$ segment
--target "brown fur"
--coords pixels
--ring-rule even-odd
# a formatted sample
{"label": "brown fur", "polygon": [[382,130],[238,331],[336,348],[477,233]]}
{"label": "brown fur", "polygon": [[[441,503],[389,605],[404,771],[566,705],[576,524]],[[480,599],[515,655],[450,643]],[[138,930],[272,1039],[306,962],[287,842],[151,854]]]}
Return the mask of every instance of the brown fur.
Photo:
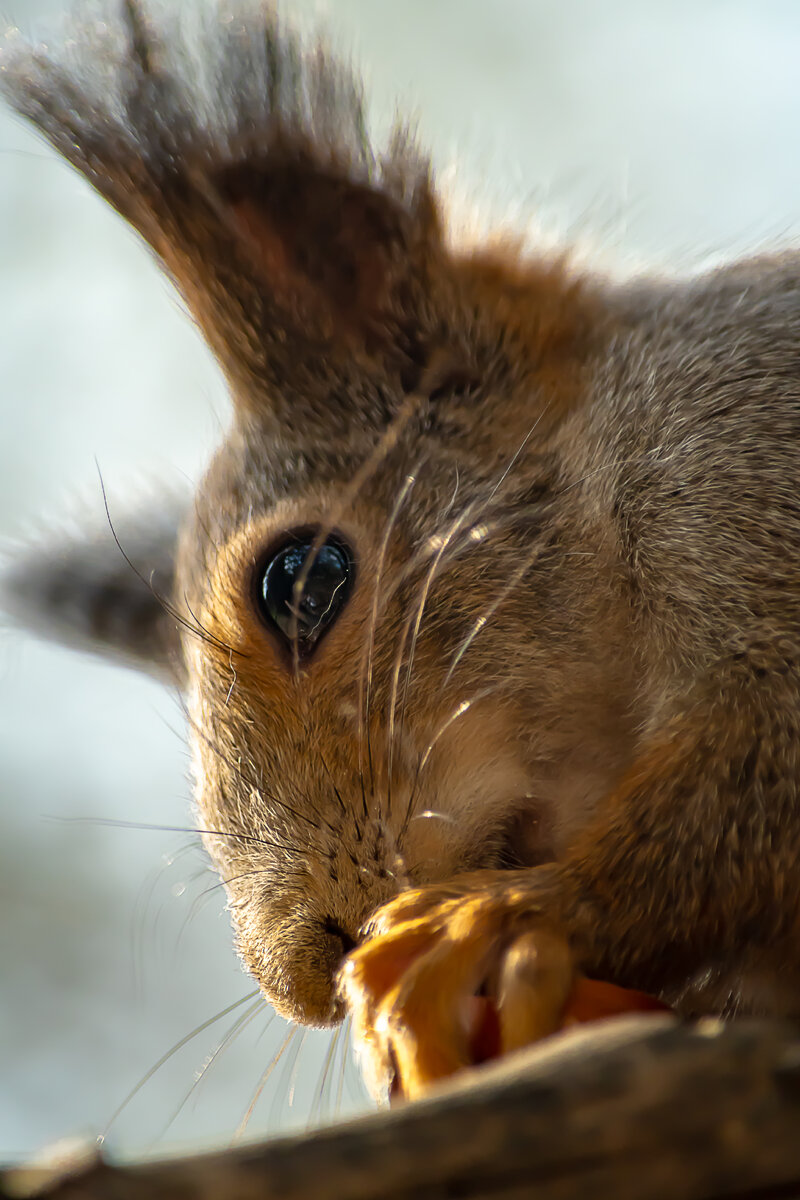
{"label": "brown fur", "polygon": [[[474,886],[494,914],[509,893],[516,912],[564,930],[582,969],[663,994],[687,1012],[799,1012],[800,762],[800,258],[795,254],[755,260],[691,280],[620,285],[576,271],[567,259],[525,260],[511,245],[476,253],[449,244],[444,206],[426,163],[402,136],[383,159],[364,140],[358,95],[347,75],[314,52],[304,55],[266,9],[210,30],[206,51],[221,68],[209,118],[176,46],[163,44],[131,0],[136,39],[117,26],[80,35],[70,65],[21,49],[5,62],[9,97],[148,239],[185,296],[228,375],[237,414],[180,530],[174,603],[189,623],[181,638],[201,822],[228,892],[241,958],[282,1013],[322,1025],[339,1017],[335,972],[378,906],[409,886],[438,885],[465,871],[488,870]],[[297,527],[339,532],[355,550],[358,576],[352,597],[311,660],[298,666],[256,616],[251,573],[269,546]],[[110,60],[117,101],[106,106],[91,65],[101,53]],[[143,53],[143,30],[159,53]],[[487,917],[486,937],[503,934]]]}

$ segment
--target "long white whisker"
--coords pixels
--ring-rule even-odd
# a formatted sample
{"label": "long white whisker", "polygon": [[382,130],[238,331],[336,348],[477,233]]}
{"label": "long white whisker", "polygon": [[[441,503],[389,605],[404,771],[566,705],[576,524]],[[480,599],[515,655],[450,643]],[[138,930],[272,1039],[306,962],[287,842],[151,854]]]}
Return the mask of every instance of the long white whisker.
{"label": "long white whisker", "polygon": [[[459,663],[475,639],[486,626],[498,609],[522,580],[541,554],[545,552],[547,545],[537,544],[521,565],[501,592],[476,621],[454,655],[444,680],[443,687],[449,683]],[[640,461],[646,456],[636,456],[628,458],[619,458],[594,469],[561,489],[563,494],[579,486],[602,472]],[[648,451],[648,455],[658,451],[658,447],[653,451]]]}
{"label": "long white whisker", "polygon": [[123,1111],[138,1093],[149,1081],[172,1057],[197,1036],[219,1020],[259,995],[258,988],[218,1012],[203,1022],[173,1045],[139,1080],[127,1094],[108,1120],[102,1132],[97,1139],[100,1144],[104,1141],[109,1131]]}
{"label": "long white whisker", "polygon": [[339,1025],[332,1036],[323,1065],[319,1083],[317,1087],[311,1109],[307,1128],[311,1128],[315,1122],[320,1122],[322,1118],[321,1112],[326,1082],[328,1081],[331,1067],[338,1043],[342,1033],[342,1026]]}
{"label": "long white whisker", "polygon": [[421,756],[416,769],[415,776],[409,796],[405,818],[397,841],[400,842],[406,831],[412,815],[414,803],[420,779],[435,747],[441,738],[452,726],[459,719],[477,703],[500,689],[500,685],[493,685],[482,690],[470,698],[459,703],[446,719],[441,724]]}
{"label": "long white whisker", "polygon": [[525,558],[501,591],[476,620],[468,633],[454,654],[442,685],[447,687],[458,665],[474,641],[508,597],[524,578],[537,560],[546,550],[546,545],[539,542]]}
{"label": "long white whisker", "polygon": [[[162,1138],[166,1133],[202,1082],[209,1070],[220,1055],[255,1018],[263,1010],[264,1004],[263,999],[259,997],[255,1004],[237,1019],[197,1073],[191,1086],[162,1129],[160,1134]],[[270,1022],[274,1014],[269,1017]]]}
{"label": "long white whisker", "polygon": [[273,1090],[273,1096],[266,1125],[267,1129],[278,1129],[282,1111],[293,1106],[296,1082],[302,1050],[306,1044],[310,1030],[304,1027],[301,1037],[292,1039],[291,1049],[285,1053],[282,1073]]}
{"label": "long white whisker", "polygon": [[539,425],[551,406],[551,402],[548,402],[544,407],[530,428],[509,462],[506,468],[489,494],[485,501],[486,505],[490,504],[523,453]]}
{"label": "long white whisker", "polygon": [[309,576],[321,548],[333,528],[354,502],[366,482],[397,445],[409,422],[423,404],[427,403],[428,397],[424,389],[408,394],[398,411],[371,451],[364,460],[351,481],[341,494],[337,502],[328,514],[325,524],[316,535],[293,587],[293,600],[292,607],[294,615],[290,635],[293,646],[294,673],[299,672],[299,645],[297,634],[296,614]]}
{"label": "long white whisker", "polygon": [[292,1026],[288,1031],[278,1051],[262,1075],[246,1111],[231,1140],[232,1145],[239,1141],[244,1134],[258,1100],[261,1095],[266,1084],[288,1048],[294,1041],[299,1031],[300,1026]]}
{"label": "long white whisker", "polygon": [[339,1077],[334,1115],[338,1119],[341,1115],[344,1083],[349,1059],[350,1019],[348,1015],[343,1024],[343,1033]]}
{"label": "long white whisker", "polygon": [[417,641],[428,597],[442,559],[452,540],[470,519],[476,504],[471,504],[455,518],[442,538],[424,579],[418,598],[416,613],[405,621],[401,634],[393,668],[390,698],[388,709],[387,784],[387,814],[391,814],[391,793],[393,770],[394,749],[396,737],[396,712],[400,678],[406,643],[411,633],[411,639],[404,691],[404,698],[400,724],[401,735],[409,684]]}
{"label": "long white whisker", "polygon": [[287,1107],[292,1108],[294,1104],[295,1094],[301,1054],[304,1047],[307,1041],[309,1030],[305,1029],[301,1038],[298,1043],[289,1079],[287,1097]]}
{"label": "long white whisker", "polygon": [[399,725],[398,740],[402,734],[417,643],[430,591],[445,553],[453,540],[464,527],[472,522],[477,512],[488,507],[499,491],[520,459],[549,407],[547,403],[533,423],[520,443],[487,497],[467,505],[451,524],[439,546],[423,583],[416,614],[412,626],[407,622],[403,630],[393,672],[391,697],[389,708],[389,725],[387,779],[387,812],[391,812],[391,793],[395,736],[395,712],[402,660],[409,631],[413,625],[409,650]]}
{"label": "long white whisker", "polygon": [[[565,486],[562,490],[562,494],[572,490],[599,474],[620,467],[641,462],[650,457],[657,456],[664,448],[660,445],[651,448],[641,455],[615,459],[594,468],[582,476]],[[663,459],[664,463],[669,459]]]}
{"label": "long white whisker", "polygon": [[384,566],[390,538],[402,507],[411,489],[416,482],[418,465],[406,476],[389,517],[380,548],[376,570],[365,674],[361,675],[361,686],[359,690],[359,765],[362,781],[362,801],[364,805],[364,816],[367,816],[366,805],[363,794],[363,745],[365,732],[366,738],[371,797],[373,796],[375,784],[371,742],[371,713],[374,647],[380,601],[380,593]]}

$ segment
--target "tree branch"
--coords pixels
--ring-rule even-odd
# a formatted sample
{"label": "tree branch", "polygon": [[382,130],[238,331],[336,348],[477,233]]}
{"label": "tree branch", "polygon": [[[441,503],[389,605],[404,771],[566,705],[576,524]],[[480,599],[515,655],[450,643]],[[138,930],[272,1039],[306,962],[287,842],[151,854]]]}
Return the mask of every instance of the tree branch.
{"label": "tree branch", "polygon": [[0,1183],[2,1197],[44,1196],[67,1200],[412,1200],[520,1200],[534,1196],[539,1200],[702,1200],[800,1197],[800,1042],[794,1029],[776,1022],[701,1023],[684,1027],[669,1017],[637,1016],[577,1030],[458,1078],[421,1101],[308,1135],[288,1138],[214,1154],[121,1166],[98,1159],[56,1176],[32,1169],[8,1172]]}

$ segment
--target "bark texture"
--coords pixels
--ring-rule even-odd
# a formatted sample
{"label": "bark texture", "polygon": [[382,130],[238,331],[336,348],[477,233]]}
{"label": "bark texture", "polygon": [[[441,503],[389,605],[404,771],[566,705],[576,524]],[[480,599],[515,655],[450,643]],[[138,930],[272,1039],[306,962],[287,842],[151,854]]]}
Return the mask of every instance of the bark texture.
{"label": "bark texture", "polygon": [[2,1197],[46,1196],[66,1200],[421,1200],[494,1200],[608,1198],[612,1200],[700,1200],[800,1197],[800,1042],[793,1028],[771,1022],[677,1024],[671,1017],[632,1017],[568,1034],[459,1079],[421,1101],[308,1135],[281,1139],[234,1150],[136,1165],[117,1165],[94,1155],[87,1161],[7,1171],[0,1182]]}

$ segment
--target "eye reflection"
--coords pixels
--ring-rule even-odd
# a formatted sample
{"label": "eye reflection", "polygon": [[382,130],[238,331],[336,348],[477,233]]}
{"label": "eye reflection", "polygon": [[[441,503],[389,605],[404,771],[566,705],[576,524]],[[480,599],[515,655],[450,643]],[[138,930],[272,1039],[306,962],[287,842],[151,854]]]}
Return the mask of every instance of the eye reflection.
{"label": "eye reflection", "polygon": [[[316,535],[312,532],[290,538],[262,567],[256,581],[256,595],[262,618],[291,647],[295,640],[300,655],[308,655],[332,626],[349,598],[354,574],[353,557],[347,546],[338,538],[329,538],[317,550],[307,567]],[[302,593],[296,595],[296,586],[305,571]]]}

